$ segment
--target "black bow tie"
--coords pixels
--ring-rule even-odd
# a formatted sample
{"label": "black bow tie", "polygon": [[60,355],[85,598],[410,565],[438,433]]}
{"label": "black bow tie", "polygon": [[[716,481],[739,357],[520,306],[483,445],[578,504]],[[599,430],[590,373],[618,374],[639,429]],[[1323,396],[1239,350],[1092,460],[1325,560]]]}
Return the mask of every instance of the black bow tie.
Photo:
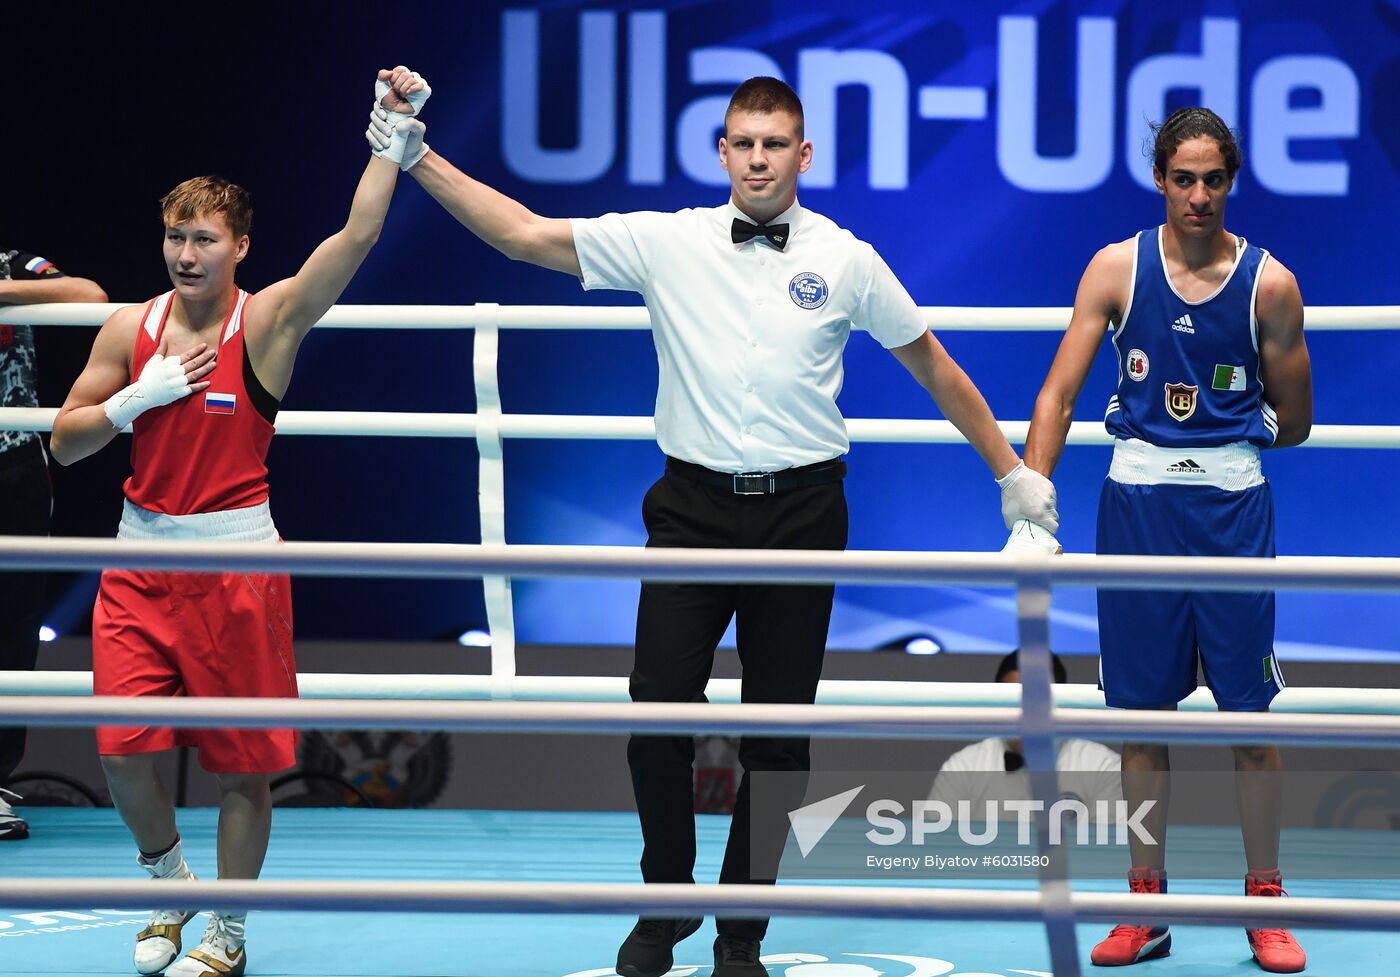
{"label": "black bow tie", "polygon": [[1015,751],[1009,750],[1004,750],[1004,771],[1011,772],[1019,770],[1024,766],[1024,759],[1023,755]]}
{"label": "black bow tie", "polygon": [[789,224],[766,225],[761,226],[736,218],[732,222],[731,232],[732,242],[736,244],[743,243],[760,236],[764,237],[776,248],[780,250],[784,249],[789,236]]}

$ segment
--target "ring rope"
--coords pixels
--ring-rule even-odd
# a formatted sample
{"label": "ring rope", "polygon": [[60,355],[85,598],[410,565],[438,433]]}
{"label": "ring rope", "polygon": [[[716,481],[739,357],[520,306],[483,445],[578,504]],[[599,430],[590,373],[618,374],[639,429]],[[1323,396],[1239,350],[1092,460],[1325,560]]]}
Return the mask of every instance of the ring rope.
{"label": "ring rope", "polygon": [[[298,675],[299,696],[304,699],[394,699],[475,700],[631,702],[627,678],[596,676],[513,676],[504,697],[491,675],[318,673]],[[824,705],[884,705],[946,707],[1019,707],[1022,687],[1006,683],[982,683],[822,679],[819,683],[815,702]],[[1270,712],[1400,715],[1400,689],[1304,688],[1290,686],[1280,691],[1270,705]],[[91,671],[0,671],[0,695],[91,696],[93,688]],[[1060,709],[1107,709],[1102,692],[1092,685],[1053,685],[1052,702]],[[710,703],[740,703],[742,680],[711,678],[704,691]],[[1219,711],[1209,690],[1201,687],[1180,703],[1181,712]]]}
{"label": "ring rope", "polygon": [[0,569],[94,570],[109,567],[163,570],[306,573],[327,576],[467,577],[497,573],[513,577],[600,577],[707,583],[829,583],[897,585],[961,584],[1022,587],[1033,577],[1051,584],[1116,589],[1219,590],[1333,590],[1391,592],[1400,590],[1400,557],[1210,557],[1071,554],[1063,555],[850,550],[761,550],[562,545],[407,543],[293,542],[275,545],[199,540],[120,540],[111,538],[0,536]]}
{"label": "ring rope", "polygon": [[[278,415],[276,429],[279,435],[442,437],[482,440],[483,426],[480,415],[467,413],[421,412],[282,411]],[[567,440],[655,440],[654,420],[648,416],[596,415],[498,414],[495,419],[495,433],[501,438]],[[966,444],[964,436],[947,420],[884,418],[847,418],[848,437],[855,443]],[[1323,448],[1400,448],[1400,425],[1314,424],[1309,438],[1298,447]],[[0,429],[51,432],[58,408],[0,408]],[[1076,421],[1070,427],[1065,444],[1110,446],[1113,440],[1100,422]],[[1030,421],[1001,421],[997,424],[1011,444],[1025,444]]]}
{"label": "ring rope", "polygon": [[[0,724],[39,726],[151,725],[191,728],[230,727],[365,728],[486,732],[602,733],[664,735],[835,736],[862,739],[967,739],[1003,735],[1008,728],[1026,732],[1024,712],[1019,708],[828,705],[806,704],[629,702],[625,703],[232,698],[217,697],[27,696],[0,696]],[[1186,716],[1174,712],[1056,709],[1048,714],[1046,736],[1194,743],[1272,742],[1281,745],[1345,744],[1389,748],[1400,738],[1400,715],[1369,715],[1238,713],[1198,713]]]}
{"label": "ring rope", "polygon": [[[284,910],[584,914],[845,916],[869,918],[1034,921],[1041,918],[1045,900],[1035,891],[896,887],[791,885],[787,886],[611,883],[311,881],[225,880],[182,881],[180,891],[196,904],[213,904],[236,910],[280,909]],[[1076,892],[1067,897],[1073,913],[1082,921],[1238,926],[1302,926],[1346,930],[1386,929],[1400,923],[1400,902],[1389,900],[1298,897],[1266,901],[1245,896],[1153,895]],[[0,905],[83,909],[98,905],[146,905],[152,900],[150,880],[15,879],[0,887]]]}
{"label": "ring rope", "polygon": [[[317,324],[317,328],[386,329],[473,329],[488,316],[497,316],[499,328],[542,330],[647,330],[652,327],[646,308],[638,306],[497,306],[498,313],[484,310],[492,302],[473,305],[336,305]],[[1071,307],[988,307],[920,306],[926,325],[939,331],[1063,331],[1071,319]],[[5,321],[17,325],[97,327],[127,303],[47,303],[4,308]],[[1305,308],[1305,329],[1331,331],[1400,329],[1400,305],[1310,306]]]}

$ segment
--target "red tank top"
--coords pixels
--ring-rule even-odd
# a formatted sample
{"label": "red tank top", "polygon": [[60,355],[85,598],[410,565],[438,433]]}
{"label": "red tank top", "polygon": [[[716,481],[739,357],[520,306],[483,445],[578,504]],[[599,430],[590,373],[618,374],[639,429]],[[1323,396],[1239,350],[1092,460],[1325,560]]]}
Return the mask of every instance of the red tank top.
{"label": "red tank top", "polygon": [[[275,427],[255,408],[244,381],[243,311],[250,294],[241,290],[223,328],[210,385],[208,389],[146,412],[133,421],[132,474],[123,487],[129,501],[145,509],[174,516],[255,506],[268,499],[266,455]],[[157,350],[174,295],[172,290],[148,303],[134,346],[133,370],[139,371]]]}

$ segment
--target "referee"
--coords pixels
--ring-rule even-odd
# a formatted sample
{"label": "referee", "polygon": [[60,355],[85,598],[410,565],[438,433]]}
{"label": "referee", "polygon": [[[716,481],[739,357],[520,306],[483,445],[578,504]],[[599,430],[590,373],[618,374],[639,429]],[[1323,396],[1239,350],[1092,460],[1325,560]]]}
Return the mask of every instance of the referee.
{"label": "referee", "polygon": [[[915,303],[872,247],[796,201],[796,182],[813,159],[797,95],[779,79],[758,76],[740,85],[729,102],[718,156],[731,181],[731,199],[719,207],[608,215],[594,219],[546,219],[465,175],[420,143],[422,123],[374,114],[367,135],[374,144],[408,138],[404,157],[417,181],[471,232],[507,256],[580,277],[583,287],[640,292],[650,313],[659,363],[656,430],[666,469],[644,498],[648,546],[842,550],[847,543],[847,510],[843,487],[848,436],[835,402],[843,377],[842,354],[853,323],[866,329],[908,369],[999,478],[1007,527],[1020,517],[1056,530],[1055,493],[1049,480],[1021,465],[975,386],[926,328]],[[834,586],[642,584],[630,695],[637,701],[702,701],[717,644],[735,614],[745,702],[812,703],[823,661]],[[647,883],[692,883],[695,852],[691,737],[633,736],[627,749],[644,842],[641,869]],[[738,753],[746,774],[739,787],[720,882],[774,882],[787,825],[783,816],[750,819],[750,772],[809,770],[808,738],[744,737]],[[701,920],[641,918],[618,952],[617,973],[623,977],[658,977],[672,967],[674,945],[698,929]],[[756,977],[767,973],[758,955],[767,919],[719,918],[714,977]]]}

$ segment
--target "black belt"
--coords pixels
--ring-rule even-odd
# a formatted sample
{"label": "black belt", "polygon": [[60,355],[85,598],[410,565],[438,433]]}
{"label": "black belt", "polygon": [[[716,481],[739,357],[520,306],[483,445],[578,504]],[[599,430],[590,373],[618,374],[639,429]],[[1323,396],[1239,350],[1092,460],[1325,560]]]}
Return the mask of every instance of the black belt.
{"label": "black belt", "polygon": [[667,473],[706,487],[724,490],[736,495],[766,495],[841,481],[847,475],[847,465],[839,458],[810,465],[773,472],[724,473],[668,456],[666,460]]}

